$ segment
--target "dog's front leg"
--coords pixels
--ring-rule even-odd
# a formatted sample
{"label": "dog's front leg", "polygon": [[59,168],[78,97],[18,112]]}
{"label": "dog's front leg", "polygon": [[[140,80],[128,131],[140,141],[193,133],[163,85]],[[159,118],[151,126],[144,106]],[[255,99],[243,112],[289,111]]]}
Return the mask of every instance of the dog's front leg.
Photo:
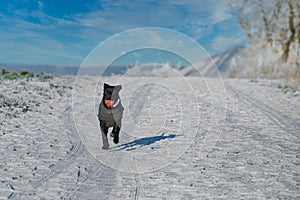
{"label": "dog's front leg", "polygon": [[100,125],[102,136],[103,145],[102,149],[109,149],[109,145],[107,137],[108,129],[103,121],[100,121]]}
{"label": "dog's front leg", "polygon": [[113,136],[114,137],[113,140],[116,145],[117,144],[119,143],[119,138],[120,126],[119,125],[115,125],[113,128],[113,132],[112,130]]}

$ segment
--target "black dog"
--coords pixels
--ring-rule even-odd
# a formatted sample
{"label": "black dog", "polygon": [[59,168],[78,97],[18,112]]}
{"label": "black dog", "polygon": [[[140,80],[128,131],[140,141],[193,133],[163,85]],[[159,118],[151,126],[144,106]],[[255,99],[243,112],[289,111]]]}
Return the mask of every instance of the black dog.
{"label": "black dog", "polygon": [[115,86],[111,86],[105,83],[104,82],[103,97],[103,98],[99,106],[98,117],[102,134],[103,145],[102,149],[108,149],[109,145],[107,137],[108,130],[110,127],[114,127],[113,128],[111,135],[115,144],[119,143],[119,135],[121,127],[121,120],[123,115],[123,111],[124,109],[121,103],[120,96],[119,98],[119,93],[123,86],[119,85]]}

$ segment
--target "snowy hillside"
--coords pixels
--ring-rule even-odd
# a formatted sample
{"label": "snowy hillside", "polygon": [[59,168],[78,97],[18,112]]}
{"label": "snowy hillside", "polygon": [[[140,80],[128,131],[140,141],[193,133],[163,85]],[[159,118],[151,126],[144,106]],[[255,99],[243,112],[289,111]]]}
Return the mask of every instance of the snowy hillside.
{"label": "snowy hillside", "polygon": [[[225,80],[225,90],[219,79],[195,77],[125,77],[121,76],[105,77],[99,80],[94,76],[76,77],[57,77],[48,81],[4,80],[0,81],[1,90],[0,103],[0,159],[0,199],[200,199],[221,198],[228,199],[267,198],[296,199],[300,197],[299,188],[299,177],[300,169],[299,146],[300,94],[289,91],[285,92],[268,81],[253,84],[247,80]],[[125,109],[119,144],[115,145],[110,137],[110,149],[106,151],[101,149],[102,144],[99,125],[96,117],[98,104],[102,94],[102,86],[104,82],[123,85],[120,95]]]}
{"label": "snowy hillside", "polygon": [[182,69],[181,73],[186,76],[199,76],[199,72],[200,72],[202,76],[209,77],[216,77],[218,72],[215,69],[215,64],[222,75],[224,77],[230,77],[232,76],[231,72],[234,71],[239,68],[239,67],[242,63],[239,61],[238,57],[244,48],[245,47],[237,47],[216,55],[211,58],[211,60],[201,61],[195,64],[195,65],[199,71],[198,71],[192,66],[188,66]]}
{"label": "snowy hillside", "polygon": [[[235,73],[240,71],[241,66],[243,66],[239,59],[239,55],[240,55],[244,48],[245,47],[237,47],[216,55],[207,60],[202,60],[192,66],[193,65],[186,66],[174,67],[168,63],[158,64],[138,65],[128,69],[124,74],[127,76],[131,76],[136,77],[140,76],[163,77],[172,77],[180,75],[187,76],[195,76],[214,77],[218,77],[218,72],[224,77],[230,77],[228,78],[234,77]],[[216,65],[217,67],[218,70],[216,70]]]}

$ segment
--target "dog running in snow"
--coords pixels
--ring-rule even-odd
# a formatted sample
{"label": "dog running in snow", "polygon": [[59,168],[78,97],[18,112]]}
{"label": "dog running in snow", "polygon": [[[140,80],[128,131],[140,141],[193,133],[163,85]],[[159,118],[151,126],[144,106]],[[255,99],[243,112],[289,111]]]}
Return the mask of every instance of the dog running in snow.
{"label": "dog running in snow", "polygon": [[107,136],[109,127],[113,127],[113,129],[110,135],[113,137],[113,141],[116,145],[119,141],[119,135],[121,127],[121,122],[124,108],[123,108],[119,94],[120,90],[122,89],[122,85],[112,86],[105,83],[104,82],[103,93],[103,97],[101,102],[99,106],[98,114],[98,118],[100,123],[100,127],[102,135],[103,145],[102,149],[109,149],[109,145]]}

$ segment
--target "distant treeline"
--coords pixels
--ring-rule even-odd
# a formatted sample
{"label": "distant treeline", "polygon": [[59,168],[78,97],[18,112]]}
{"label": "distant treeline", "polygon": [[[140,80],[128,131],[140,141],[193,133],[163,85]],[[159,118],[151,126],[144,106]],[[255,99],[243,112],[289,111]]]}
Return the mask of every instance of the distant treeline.
{"label": "distant treeline", "polygon": [[33,73],[35,72],[30,72],[26,70],[22,70],[19,72],[12,71],[12,72],[7,71],[5,68],[2,68],[1,72],[0,79],[4,79],[13,80],[21,78],[21,79],[26,78],[26,79],[35,78],[39,78],[44,80],[53,78],[53,76],[49,74],[43,73],[45,72],[41,72],[37,74]]}
{"label": "distant treeline", "polygon": [[[21,69],[30,71],[35,73],[38,74],[42,72],[45,73],[61,75],[77,75],[78,71],[81,68],[78,66],[62,66],[42,65],[23,65],[5,64],[1,64],[0,62],[0,65],[9,71],[18,71]],[[86,75],[93,75],[91,76],[99,75],[103,74],[102,75],[106,76],[124,74],[128,68],[127,66],[114,66],[104,67],[98,66],[100,67],[82,67],[80,72],[85,74]]]}

